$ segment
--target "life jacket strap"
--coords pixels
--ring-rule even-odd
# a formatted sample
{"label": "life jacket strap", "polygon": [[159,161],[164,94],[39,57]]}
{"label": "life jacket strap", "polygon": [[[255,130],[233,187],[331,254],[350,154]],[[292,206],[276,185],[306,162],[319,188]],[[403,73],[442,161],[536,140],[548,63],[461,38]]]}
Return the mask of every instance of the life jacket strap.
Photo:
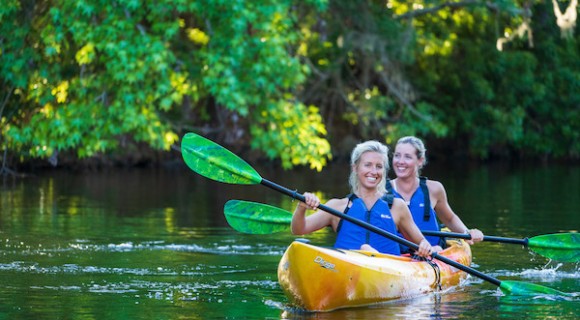
{"label": "life jacket strap", "polygon": [[424,221],[429,221],[431,215],[430,214],[430,208],[431,210],[430,202],[430,198],[429,191],[427,185],[427,177],[422,176],[418,179],[420,179],[420,186],[422,190],[424,197],[424,218],[423,216]]}

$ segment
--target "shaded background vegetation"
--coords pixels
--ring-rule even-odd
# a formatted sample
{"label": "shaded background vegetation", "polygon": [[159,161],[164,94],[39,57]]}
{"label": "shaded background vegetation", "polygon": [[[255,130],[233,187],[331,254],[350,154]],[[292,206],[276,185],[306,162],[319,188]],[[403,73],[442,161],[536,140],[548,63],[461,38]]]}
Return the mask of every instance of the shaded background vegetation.
{"label": "shaded background vegetation", "polygon": [[359,140],[376,139],[392,145],[400,136],[412,134],[425,138],[431,155],[475,159],[578,159],[580,155],[580,44],[576,27],[577,0],[413,1],[240,0],[166,1],[118,0],[52,1],[2,0],[0,7],[0,146],[3,172],[36,162],[61,166],[154,163],[179,158],[179,138],[188,131],[197,132],[225,146],[249,160],[272,159],[285,168],[305,165],[320,171],[330,160],[342,158]]}

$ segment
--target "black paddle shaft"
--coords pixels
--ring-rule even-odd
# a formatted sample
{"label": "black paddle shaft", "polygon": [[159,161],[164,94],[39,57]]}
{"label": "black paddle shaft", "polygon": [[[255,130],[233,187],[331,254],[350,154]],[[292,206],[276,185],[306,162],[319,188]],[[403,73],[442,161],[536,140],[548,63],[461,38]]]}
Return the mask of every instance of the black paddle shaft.
{"label": "black paddle shaft", "polygon": [[[418,250],[418,245],[405,239],[388,232],[375,226],[350,216],[331,208],[321,204],[317,207],[331,214],[346,220],[368,230],[416,250]],[[443,256],[441,256],[436,253],[431,253],[431,257],[441,261],[465,272],[471,274],[489,282],[499,287],[501,283],[499,280],[484,274],[476,270]],[[270,188],[285,194],[299,201],[305,202],[305,198],[304,195],[274,183],[266,179],[262,178],[260,183]]]}
{"label": "black paddle shaft", "polygon": [[[495,242],[515,244],[520,244],[527,248],[529,242],[528,238],[521,239],[509,238],[493,236],[484,236],[483,241]],[[445,237],[466,239],[470,240],[471,238],[470,234],[461,233],[457,233],[436,231],[426,230],[422,230],[423,235],[428,236],[432,236]]]}

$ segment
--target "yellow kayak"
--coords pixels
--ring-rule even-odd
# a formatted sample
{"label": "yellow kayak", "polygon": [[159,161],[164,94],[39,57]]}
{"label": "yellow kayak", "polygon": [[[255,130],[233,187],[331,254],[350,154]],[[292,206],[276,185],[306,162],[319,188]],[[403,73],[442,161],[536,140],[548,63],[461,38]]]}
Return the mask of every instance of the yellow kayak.
{"label": "yellow kayak", "polygon": [[[278,280],[284,292],[292,304],[308,311],[329,311],[341,308],[369,305],[395,299],[408,298],[457,285],[468,274],[437,260],[425,261],[415,260],[407,256],[397,256],[357,250],[342,250],[316,246],[297,240],[290,245],[284,254],[278,266]],[[448,240],[448,249],[442,250],[439,254],[469,267],[472,258],[470,246],[464,240]]]}

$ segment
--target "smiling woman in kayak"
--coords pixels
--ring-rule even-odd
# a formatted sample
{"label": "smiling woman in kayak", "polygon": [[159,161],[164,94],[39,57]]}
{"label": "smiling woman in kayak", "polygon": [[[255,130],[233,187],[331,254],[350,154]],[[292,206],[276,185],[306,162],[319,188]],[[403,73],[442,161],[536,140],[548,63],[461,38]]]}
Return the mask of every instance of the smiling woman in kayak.
{"label": "smiling woman in kayak", "polygon": [[[386,174],[388,170],[388,147],[376,141],[367,141],[357,145],[351,154],[351,173],[349,178],[352,194],[344,198],[329,200],[325,205],[329,207],[376,226],[394,234],[399,230],[406,239],[419,244],[418,255],[425,257],[431,253],[431,245],[423,236],[414,222],[408,207],[401,199],[394,199],[391,208],[387,200],[380,198],[386,193]],[[375,251],[392,254],[400,254],[399,244],[391,240],[367,230],[350,222],[320,210],[306,217],[306,210],[318,208],[320,201],[317,196],[311,193],[304,193],[305,201],[298,204],[294,212],[292,220],[292,230],[293,234],[301,235],[313,232],[327,226],[331,226],[337,233],[335,247],[342,249],[357,249]]]}
{"label": "smiling woman in kayak", "polygon": [[[418,137],[408,136],[399,139],[395,147],[393,158],[393,169],[397,177],[385,186],[393,193],[395,197],[403,199],[409,207],[415,222],[421,230],[440,231],[438,219],[453,232],[470,234],[471,238],[468,243],[472,244],[483,240],[484,234],[479,229],[469,229],[453,211],[448,202],[445,189],[440,182],[427,179],[418,175],[426,163],[426,150],[424,144]],[[440,237],[426,237],[433,246],[435,251],[441,251]]]}

